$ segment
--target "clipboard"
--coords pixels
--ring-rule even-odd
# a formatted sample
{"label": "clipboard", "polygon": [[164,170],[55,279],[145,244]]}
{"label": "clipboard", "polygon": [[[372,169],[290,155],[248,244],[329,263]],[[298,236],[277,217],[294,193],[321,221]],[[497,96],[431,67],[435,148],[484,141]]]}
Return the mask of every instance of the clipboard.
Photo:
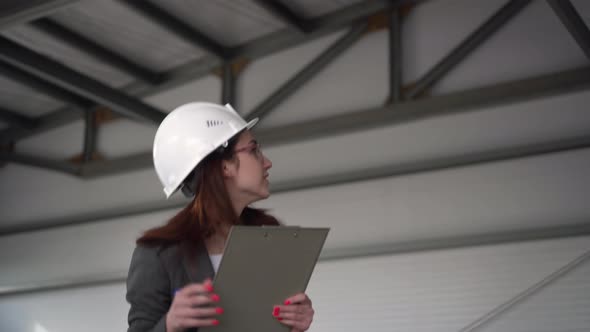
{"label": "clipboard", "polygon": [[198,330],[205,332],[225,332],[248,331],[266,332],[289,331],[291,327],[281,324],[272,314],[274,305],[281,305],[286,298],[305,291],[330,228],[307,228],[283,226],[233,226],[230,231],[219,268],[213,282],[215,291],[220,297],[220,302],[215,305],[223,308],[224,312],[219,318],[219,325],[212,327],[202,327]]}

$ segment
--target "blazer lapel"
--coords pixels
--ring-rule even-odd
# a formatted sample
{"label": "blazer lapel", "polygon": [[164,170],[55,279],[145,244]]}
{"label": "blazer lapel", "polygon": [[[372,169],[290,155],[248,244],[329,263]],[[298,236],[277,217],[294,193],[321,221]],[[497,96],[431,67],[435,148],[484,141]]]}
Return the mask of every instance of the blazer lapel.
{"label": "blazer lapel", "polygon": [[183,255],[182,259],[182,263],[191,283],[200,283],[209,278],[213,279],[215,273],[205,246],[202,242],[197,244],[186,242],[184,242],[182,246]]}

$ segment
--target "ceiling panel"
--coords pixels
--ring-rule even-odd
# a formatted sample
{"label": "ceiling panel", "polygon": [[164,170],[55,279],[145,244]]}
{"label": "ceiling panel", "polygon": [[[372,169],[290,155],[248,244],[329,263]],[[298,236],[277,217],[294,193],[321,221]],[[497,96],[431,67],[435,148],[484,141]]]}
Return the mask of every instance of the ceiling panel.
{"label": "ceiling panel", "polygon": [[85,1],[60,12],[51,17],[59,23],[102,45],[139,64],[158,72],[165,71],[203,56],[204,52],[173,34],[168,32],[156,24],[117,2],[101,1]]}
{"label": "ceiling panel", "polygon": [[288,0],[290,1],[283,0],[282,2],[294,12],[298,15],[307,18],[311,18],[321,16],[326,14],[346,7],[354,4],[362,2],[364,0],[323,0],[319,1],[315,0]]}
{"label": "ceiling panel", "polygon": [[0,104],[3,108],[32,117],[37,117],[57,109],[63,106],[63,103],[46,95],[40,93],[29,87],[10,80],[0,75]]}
{"label": "ceiling panel", "polygon": [[53,59],[78,72],[97,80],[112,87],[119,87],[127,84],[135,80],[130,76],[117,70],[108,65],[94,60],[78,49],[55,39],[45,33],[38,30],[30,26],[19,26],[3,32],[5,36],[31,50]]}
{"label": "ceiling panel", "polygon": [[213,39],[226,46],[235,46],[284,28],[285,26],[282,22],[251,1],[242,1],[220,0],[215,1],[203,0],[196,0],[192,1],[182,0],[150,0],[155,4],[203,33]]}

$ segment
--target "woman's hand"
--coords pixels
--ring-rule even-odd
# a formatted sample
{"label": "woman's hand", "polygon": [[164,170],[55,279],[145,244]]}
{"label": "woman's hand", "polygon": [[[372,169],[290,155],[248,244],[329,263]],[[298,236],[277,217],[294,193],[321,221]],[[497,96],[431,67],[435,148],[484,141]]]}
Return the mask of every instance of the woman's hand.
{"label": "woman's hand", "polygon": [[188,328],[219,325],[219,321],[215,317],[223,313],[223,309],[218,307],[212,307],[211,305],[219,301],[219,296],[213,293],[212,281],[208,279],[204,282],[199,284],[191,284],[177,291],[174,296],[171,306],[166,316],[166,332],[178,332],[183,331]]}
{"label": "woman's hand", "polygon": [[314,312],[311,301],[307,295],[303,293],[299,293],[285,300],[284,305],[278,305],[273,308],[273,316],[279,320],[283,324],[292,327],[291,332],[300,332],[308,330],[313,320]]}

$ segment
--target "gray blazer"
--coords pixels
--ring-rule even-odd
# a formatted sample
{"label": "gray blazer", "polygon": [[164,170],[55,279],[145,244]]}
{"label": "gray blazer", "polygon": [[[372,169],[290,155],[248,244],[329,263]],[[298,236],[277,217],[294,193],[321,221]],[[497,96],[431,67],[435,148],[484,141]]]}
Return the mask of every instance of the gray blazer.
{"label": "gray blazer", "polygon": [[[126,299],[131,305],[128,316],[128,332],[166,332],[166,315],[172,302],[174,292],[190,283],[201,283],[207,278],[213,278],[214,272],[208,253],[203,244],[195,244],[181,243],[172,245],[151,247],[139,245],[135,248],[131,261],[127,281],[127,288]],[[196,331],[199,329],[191,329],[188,331]]]}

